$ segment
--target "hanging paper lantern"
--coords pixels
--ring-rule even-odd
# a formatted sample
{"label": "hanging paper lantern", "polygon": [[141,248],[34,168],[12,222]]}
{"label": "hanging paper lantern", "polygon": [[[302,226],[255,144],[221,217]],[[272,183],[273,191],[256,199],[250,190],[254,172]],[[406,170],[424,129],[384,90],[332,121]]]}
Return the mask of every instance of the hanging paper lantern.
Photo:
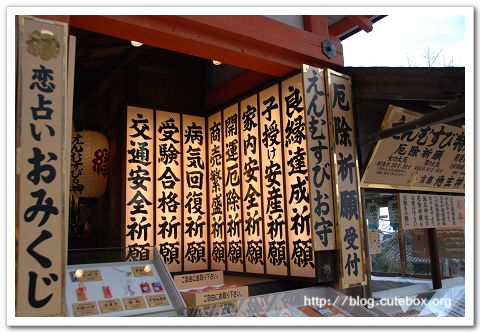
{"label": "hanging paper lantern", "polygon": [[74,132],[72,136],[71,155],[71,179],[70,192],[79,197],[88,197],[97,198],[102,196],[106,188],[109,162],[108,139],[101,133],[89,130]]}

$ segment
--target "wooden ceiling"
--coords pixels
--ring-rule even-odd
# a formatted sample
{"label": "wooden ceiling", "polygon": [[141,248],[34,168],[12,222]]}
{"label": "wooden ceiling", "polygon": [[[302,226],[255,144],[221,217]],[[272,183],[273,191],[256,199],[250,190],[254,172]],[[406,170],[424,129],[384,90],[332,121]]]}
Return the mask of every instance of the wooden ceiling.
{"label": "wooden ceiling", "polygon": [[[74,86],[74,113],[79,110],[91,99],[99,95],[108,88],[110,84],[121,76],[128,66],[133,65],[147,67],[154,73],[161,68],[169,67],[173,70],[182,66],[196,67],[196,75],[208,73],[213,64],[209,61],[204,59],[144,45],[140,47],[133,47],[129,41],[76,28],[71,28],[70,33],[76,37],[75,81]],[[224,65],[222,70],[232,72],[231,66]],[[205,88],[209,87],[217,82],[210,82]],[[207,78],[212,76],[207,74]],[[215,81],[212,77],[210,81]]]}

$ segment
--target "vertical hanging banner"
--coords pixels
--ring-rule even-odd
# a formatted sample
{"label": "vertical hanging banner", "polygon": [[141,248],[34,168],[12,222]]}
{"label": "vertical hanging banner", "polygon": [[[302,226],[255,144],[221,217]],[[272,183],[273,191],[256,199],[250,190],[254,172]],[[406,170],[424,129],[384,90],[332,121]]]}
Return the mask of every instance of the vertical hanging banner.
{"label": "vertical hanging banner", "polygon": [[68,219],[68,209],[65,205],[66,176],[63,166],[67,154],[65,134],[67,107],[66,103],[67,89],[66,74],[68,25],[22,16],[18,16],[19,31],[18,46],[19,56],[18,104],[17,157],[17,186],[18,190],[17,221],[18,229],[16,303],[16,316],[63,316],[63,296],[65,261],[65,223]]}
{"label": "vertical hanging banner", "polygon": [[183,205],[184,257],[184,271],[203,270],[208,268],[208,245],[207,216],[206,212],[207,196],[205,149],[206,144],[205,129],[205,118],[196,116],[182,115],[183,137],[182,135],[183,147]]}
{"label": "vertical hanging banner", "polygon": [[398,230],[400,226],[400,224],[398,212],[398,203],[397,199],[392,199],[387,202],[390,226],[394,229],[392,230]]}
{"label": "vertical hanging banner", "polygon": [[244,253],[242,211],[241,179],[240,162],[239,122],[238,113],[238,104],[235,104],[223,110],[224,148],[224,165],[225,205],[226,230],[227,248],[227,271],[244,272]]}
{"label": "vertical hanging banner", "polygon": [[226,255],[224,205],[223,195],[224,191],[223,182],[223,162],[222,113],[218,112],[208,118],[208,138],[209,186],[209,211],[210,249],[211,255],[210,268],[213,270],[225,270],[225,261]]}
{"label": "vertical hanging banner", "polygon": [[274,275],[287,275],[288,271],[287,262],[288,258],[287,243],[287,235],[285,209],[284,178],[282,162],[283,154],[283,140],[282,140],[279,102],[279,85],[273,85],[259,93],[259,116],[260,118],[261,160],[265,161],[261,164],[263,212],[264,228],[264,234],[266,253],[266,273]]}
{"label": "vertical hanging banner", "polygon": [[328,70],[328,95],[329,117],[331,128],[331,134],[333,146],[333,158],[335,162],[333,176],[336,187],[335,195],[337,231],[337,246],[340,250],[341,287],[344,288],[366,284],[366,278],[364,264],[364,257],[362,220],[360,198],[358,164],[356,149],[355,122],[352,110],[352,102],[351,81],[350,77]]}
{"label": "vertical hanging banner", "polygon": [[154,114],[153,110],[149,109],[128,106],[126,125],[127,130],[126,139],[126,165],[125,212],[125,245],[127,249],[126,260],[130,261],[145,260],[150,260],[152,256],[151,248],[154,244],[154,185],[155,181],[154,166],[154,141],[155,131]]}
{"label": "vertical hanging banner", "polygon": [[288,234],[288,246],[290,250],[290,276],[315,277],[315,270],[312,237],[312,231],[309,192],[309,184],[307,161],[307,150],[305,116],[303,96],[303,81],[301,73],[281,82],[282,99],[284,151],[283,155],[285,163],[285,191],[288,207],[286,211]]}
{"label": "vertical hanging banner", "polygon": [[260,154],[259,121],[257,101],[257,94],[245,99],[240,102],[241,126],[241,142],[240,147],[242,164],[241,168],[242,172],[243,213],[244,227],[245,257],[245,271],[248,273],[265,273],[265,256],[264,252],[262,204],[261,193]]}
{"label": "vertical hanging banner", "polygon": [[382,252],[380,236],[380,231],[377,229],[369,229],[368,232],[369,253],[371,255],[381,254]]}
{"label": "vertical hanging banner", "polygon": [[330,144],[328,124],[324,75],[324,70],[303,64],[303,78],[307,132],[308,162],[311,215],[311,221],[313,229],[313,242],[315,251],[331,250],[335,249],[335,236],[333,198],[332,179],[332,166],[330,150]]}
{"label": "vertical hanging banner", "polygon": [[156,170],[155,174],[156,188],[156,195],[155,199],[156,205],[156,239],[155,243],[158,248],[161,255],[170,272],[178,272],[182,270],[182,253],[181,244],[183,243],[182,232],[182,214],[183,210],[181,207],[182,189],[182,185],[181,181],[182,175],[181,157],[182,153],[181,146],[181,127],[180,114],[161,111],[156,110],[156,131],[155,135],[156,147]]}
{"label": "vertical hanging banner", "polygon": [[366,209],[365,216],[368,221],[368,228],[373,230],[379,228],[379,220],[380,210],[379,206],[376,202],[372,201],[373,202],[367,202],[366,205]]}

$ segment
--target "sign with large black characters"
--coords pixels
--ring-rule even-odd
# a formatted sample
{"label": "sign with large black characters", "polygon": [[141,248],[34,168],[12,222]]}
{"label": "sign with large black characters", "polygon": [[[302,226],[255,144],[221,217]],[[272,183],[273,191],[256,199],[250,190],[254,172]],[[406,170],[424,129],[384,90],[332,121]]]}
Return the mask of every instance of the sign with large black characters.
{"label": "sign with large black characters", "polygon": [[240,145],[242,185],[242,198],[243,204],[242,215],[244,222],[245,264],[245,271],[248,273],[265,273],[265,255],[264,226],[262,211],[261,189],[260,150],[261,141],[259,137],[259,127],[258,98],[256,94],[240,102],[240,124],[241,140]]}
{"label": "sign with large black characters", "polygon": [[[444,124],[435,124],[412,130],[380,140],[375,147],[362,179],[362,187],[369,188],[381,188],[411,190],[415,190],[463,193],[465,186],[465,133],[463,128]],[[381,129],[386,129],[414,121],[420,118],[421,114],[395,106],[390,105],[385,116]]]}
{"label": "sign with large black characters", "polygon": [[260,92],[259,93],[260,136],[261,142],[260,147],[262,164],[261,165],[262,190],[263,208],[264,232],[266,255],[266,273],[274,275],[288,275],[288,250],[287,229],[285,207],[284,173],[283,162],[283,142],[281,122],[281,103],[278,83]]}
{"label": "sign with large black characters", "polygon": [[17,133],[18,151],[17,159],[18,191],[18,252],[16,290],[16,316],[48,316],[63,315],[63,295],[64,283],[63,279],[65,263],[63,253],[65,249],[65,222],[68,218],[68,208],[65,203],[65,198],[68,194],[63,158],[69,154],[70,147],[65,148],[67,120],[66,93],[67,37],[68,25],[22,16],[18,16],[19,28],[18,51],[19,57],[18,104],[17,119],[21,119]]}
{"label": "sign with large black characters", "polygon": [[184,271],[204,270],[208,268],[208,259],[209,255],[208,244],[207,215],[207,183],[206,168],[207,166],[205,153],[206,151],[206,137],[205,118],[196,116],[182,115],[182,122],[183,130],[182,134],[183,150],[183,246]]}
{"label": "sign with large black characters", "polygon": [[335,164],[332,171],[336,190],[334,192],[336,208],[337,245],[340,249],[341,276],[340,281],[342,288],[366,284],[366,277],[363,242],[362,216],[359,183],[359,172],[356,148],[355,122],[352,107],[352,94],[350,77],[328,70],[328,100],[332,151]]}
{"label": "sign with large black characters", "polygon": [[330,141],[327,111],[327,106],[325,86],[325,70],[305,65],[303,67],[303,83],[305,103],[306,131],[308,151],[307,155],[308,163],[309,184],[311,212],[311,221],[313,229],[312,235],[314,250],[319,251],[330,250],[335,249],[335,227],[332,179],[332,166],[330,150]]}
{"label": "sign with large black characters", "polygon": [[235,104],[223,110],[224,166],[224,172],[225,174],[223,182],[225,191],[226,242],[227,266],[227,271],[244,272],[244,248],[243,233],[244,229],[243,225],[242,208],[243,203],[241,194],[240,146],[239,136],[240,124],[239,119],[238,104]]}
{"label": "sign with large black characters", "polygon": [[208,185],[209,219],[209,239],[211,256],[210,265],[211,269],[216,270],[225,270],[226,265],[226,237],[225,233],[226,229],[225,223],[223,173],[223,150],[222,113],[218,112],[208,118],[208,127],[207,131],[208,145],[208,162],[209,166],[208,179]]}
{"label": "sign with large black characters", "polygon": [[181,207],[182,193],[182,152],[181,145],[182,135],[180,125],[180,114],[156,110],[155,145],[156,150],[155,159],[156,166],[155,177],[156,194],[155,203],[156,246],[158,246],[161,255],[170,272],[178,272],[182,270],[183,250],[181,243],[183,212]]}
{"label": "sign with large black characters", "polygon": [[155,162],[154,158],[155,144],[154,136],[155,132],[154,111],[149,109],[128,106],[127,111],[126,158],[125,191],[125,246],[127,250],[126,256],[126,260],[130,261],[143,260],[148,260],[153,253],[151,250],[154,244],[154,229],[155,225],[154,210],[154,190],[155,178],[154,168]]}
{"label": "sign with large black characters", "polygon": [[316,275],[315,252],[340,249],[341,282],[342,288],[365,284],[363,236],[356,148],[352,107],[350,78],[334,72],[304,65],[301,72],[215,112],[206,118],[130,107],[127,116],[127,147],[126,233],[130,259],[143,257],[140,248],[157,245],[165,262],[172,272],[213,269],[236,272],[298,277],[314,279]]}

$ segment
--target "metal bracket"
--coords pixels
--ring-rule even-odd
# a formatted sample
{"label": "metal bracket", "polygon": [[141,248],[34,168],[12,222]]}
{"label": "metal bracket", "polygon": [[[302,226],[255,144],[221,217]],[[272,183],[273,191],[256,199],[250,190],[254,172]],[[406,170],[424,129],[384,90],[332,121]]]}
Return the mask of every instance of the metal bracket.
{"label": "metal bracket", "polygon": [[336,50],[335,46],[331,40],[325,39],[327,40],[322,41],[322,43],[323,53],[330,59],[332,59],[336,57]]}

